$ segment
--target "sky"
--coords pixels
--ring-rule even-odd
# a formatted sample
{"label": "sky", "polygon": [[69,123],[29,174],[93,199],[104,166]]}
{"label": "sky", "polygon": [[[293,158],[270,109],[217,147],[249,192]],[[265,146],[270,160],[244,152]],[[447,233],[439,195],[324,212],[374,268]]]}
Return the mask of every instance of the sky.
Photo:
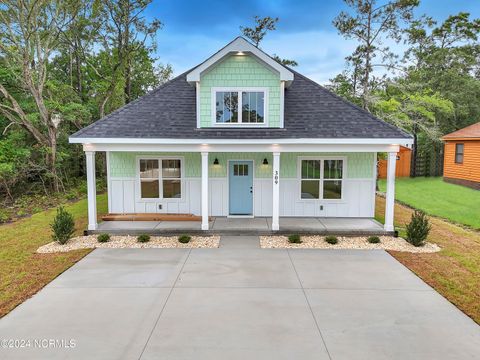
{"label": "sky", "polygon": [[[260,47],[269,54],[276,54],[283,58],[296,60],[299,64],[296,70],[317,82],[324,84],[345,69],[345,57],[351,53],[355,47],[355,42],[344,39],[332,25],[332,20],[340,11],[349,9],[342,0],[208,0],[202,1],[188,0],[153,0],[145,12],[147,18],[156,17],[164,23],[164,27],[157,35],[157,54],[159,62],[172,64],[176,76],[202,62],[240,34],[240,26],[252,26],[254,15],[278,17],[277,30],[267,34]],[[441,22],[451,14],[462,12],[469,12],[472,18],[480,18],[480,0],[422,0],[415,13],[417,15],[426,14]],[[402,51],[402,45],[391,44],[392,49]]]}

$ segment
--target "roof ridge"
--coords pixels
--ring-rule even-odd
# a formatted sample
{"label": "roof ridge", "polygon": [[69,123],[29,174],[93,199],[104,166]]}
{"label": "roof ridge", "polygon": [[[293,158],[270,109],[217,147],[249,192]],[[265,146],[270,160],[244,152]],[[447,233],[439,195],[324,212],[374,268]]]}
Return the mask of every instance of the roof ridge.
{"label": "roof ridge", "polygon": [[386,125],[392,129],[397,130],[410,137],[413,136],[404,130],[399,128],[394,125],[387,122],[377,117],[364,109],[353,103],[343,98],[337,94],[311,79],[300,73],[288,67],[287,67],[290,71],[294,72],[295,76],[299,76],[318,87],[323,91],[336,98],[340,100],[351,107],[362,112],[374,120]]}

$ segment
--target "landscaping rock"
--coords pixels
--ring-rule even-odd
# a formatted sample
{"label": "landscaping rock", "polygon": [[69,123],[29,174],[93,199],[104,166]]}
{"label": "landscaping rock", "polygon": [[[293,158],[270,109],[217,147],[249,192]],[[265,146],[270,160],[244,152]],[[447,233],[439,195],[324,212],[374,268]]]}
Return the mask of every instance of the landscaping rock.
{"label": "landscaping rock", "polygon": [[37,253],[45,253],[66,252],[79,249],[98,248],[218,248],[220,239],[220,236],[193,236],[190,242],[181,244],[175,236],[168,237],[154,236],[151,237],[149,242],[141,243],[137,241],[137,236],[111,236],[110,241],[102,243],[98,243],[96,235],[91,235],[89,236],[81,236],[70,239],[66,244],[61,245],[56,242],[52,242],[42,246],[37,251]]}
{"label": "landscaping rock", "polygon": [[417,253],[431,253],[440,251],[441,249],[437,244],[427,243],[424,246],[418,247],[412,245],[402,238],[396,238],[388,236],[384,236],[380,237],[381,242],[374,244],[368,242],[368,237],[338,237],[338,243],[333,245],[326,242],[324,236],[312,235],[314,236],[302,236],[302,243],[290,243],[287,236],[260,236],[260,244],[261,248],[306,248],[329,249],[379,249]]}

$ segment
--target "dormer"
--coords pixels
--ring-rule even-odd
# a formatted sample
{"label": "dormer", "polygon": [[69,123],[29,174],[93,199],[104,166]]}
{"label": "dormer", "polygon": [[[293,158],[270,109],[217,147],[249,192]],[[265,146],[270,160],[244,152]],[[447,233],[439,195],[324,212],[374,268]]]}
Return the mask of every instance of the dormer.
{"label": "dormer", "polygon": [[238,37],[222,49],[187,74],[187,81],[196,87],[196,106],[197,128],[263,127],[278,128],[283,128],[284,110],[284,89],[290,85],[294,78],[294,74],[289,70],[243,38]]}

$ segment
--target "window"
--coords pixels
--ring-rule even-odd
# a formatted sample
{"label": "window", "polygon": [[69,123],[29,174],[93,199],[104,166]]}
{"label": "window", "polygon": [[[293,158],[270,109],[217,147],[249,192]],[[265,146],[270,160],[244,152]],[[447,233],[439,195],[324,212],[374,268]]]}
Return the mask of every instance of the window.
{"label": "window", "polygon": [[464,144],[462,143],[457,143],[455,146],[455,163],[461,164],[463,163],[464,151]]}
{"label": "window", "polygon": [[181,175],[180,160],[176,159],[169,159],[167,160],[162,160],[162,176],[163,194],[163,198],[181,198]]}
{"label": "window", "polygon": [[301,181],[300,190],[302,199],[342,199],[343,166],[343,160],[339,159],[301,159]]}
{"label": "window", "polygon": [[248,165],[246,164],[234,164],[233,167],[234,176],[248,176]]}
{"label": "window", "polygon": [[216,123],[238,123],[238,92],[216,92]]}
{"label": "window", "polygon": [[264,92],[242,92],[242,123],[264,123]]}
{"label": "window", "polygon": [[[181,198],[182,179],[181,160],[179,159],[140,159],[139,163],[140,169],[140,191],[142,199],[177,198]],[[159,171],[159,166],[161,166],[161,171]]]}
{"label": "window", "polygon": [[143,160],[140,160],[140,172],[141,194],[141,198],[159,198],[159,161],[151,159],[147,159]]}
{"label": "window", "polygon": [[233,91],[215,91],[215,124],[265,124],[265,103],[266,91],[258,91],[237,90]]}

